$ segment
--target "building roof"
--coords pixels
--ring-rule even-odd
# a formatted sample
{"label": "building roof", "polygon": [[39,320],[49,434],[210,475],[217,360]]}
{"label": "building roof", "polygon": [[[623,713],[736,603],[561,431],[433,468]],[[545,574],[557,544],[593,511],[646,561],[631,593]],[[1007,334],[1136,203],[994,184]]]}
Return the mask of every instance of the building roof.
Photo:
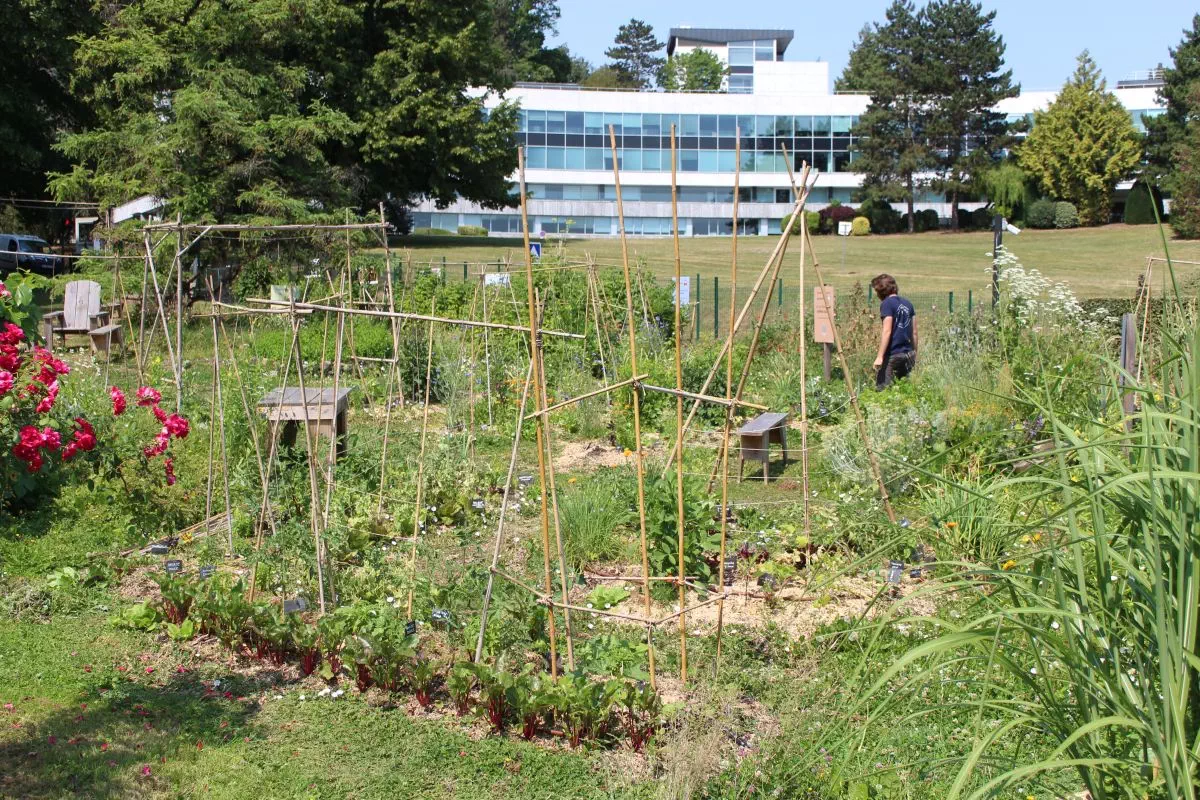
{"label": "building roof", "polygon": [[777,29],[696,28],[680,27],[670,29],[667,45],[667,55],[672,55],[679,39],[712,44],[726,44],[730,42],[772,39],[776,40],[777,55],[781,58],[794,36],[794,30]]}

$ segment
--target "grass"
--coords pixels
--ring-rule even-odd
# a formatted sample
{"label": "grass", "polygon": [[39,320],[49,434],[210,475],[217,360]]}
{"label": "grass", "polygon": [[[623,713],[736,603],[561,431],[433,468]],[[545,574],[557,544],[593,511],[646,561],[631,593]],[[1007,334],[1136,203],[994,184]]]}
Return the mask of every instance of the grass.
{"label": "grass", "polygon": [[[988,287],[992,233],[986,232],[960,233],[936,232],[920,234],[852,238],[817,236],[813,243],[827,280],[839,288],[866,281],[882,271],[895,275],[906,292],[936,292],[976,290],[978,299]],[[1055,280],[1067,281],[1081,297],[1131,296],[1150,256],[1161,254],[1161,244],[1154,226],[1111,225],[1098,228],[1057,231],[1025,230],[1018,236],[1006,235],[1005,244],[1029,267],[1034,267]],[[417,262],[446,260],[449,280],[461,278],[461,262],[494,264],[500,258],[520,264],[523,250],[520,238],[416,237],[402,241]],[[681,239],[681,255],[684,274],[701,275],[703,292],[709,292],[713,275],[728,280],[731,240],[727,237]],[[674,274],[671,238],[629,238],[630,255],[643,258],[652,274],[665,278]],[[600,265],[619,266],[621,255],[619,238],[572,239],[563,244],[570,259],[592,258]],[[739,237],[739,282],[747,282],[763,265],[777,243],[778,237]],[[1177,260],[1200,262],[1200,242],[1176,242],[1172,253]],[[786,285],[797,281],[798,242],[793,242],[783,274]],[[1199,267],[1179,266],[1181,275],[1193,274]],[[811,271],[805,280],[815,283]]]}

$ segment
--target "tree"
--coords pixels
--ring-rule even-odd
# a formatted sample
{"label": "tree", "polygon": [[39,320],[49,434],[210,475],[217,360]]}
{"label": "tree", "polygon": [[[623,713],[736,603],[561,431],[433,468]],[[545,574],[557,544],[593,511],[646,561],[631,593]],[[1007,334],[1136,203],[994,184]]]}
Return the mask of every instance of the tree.
{"label": "tree", "polygon": [[1078,209],[1081,225],[1094,225],[1109,222],[1115,184],[1130,175],[1141,159],[1141,141],[1126,109],[1108,89],[1089,53],[1085,50],[1079,57],[1076,71],[1047,110],[1035,113],[1033,129],[1017,152],[1018,164],[1033,176],[1047,195],[1073,203]]}
{"label": "tree", "polygon": [[920,75],[924,66],[925,52],[917,15],[912,0],[895,0],[886,12],[886,22],[881,25],[877,23],[869,36],[861,36],[859,41],[872,51],[859,56],[860,63],[889,64],[889,69],[873,74],[870,104],[856,127],[858,157],[852,163],[852,169],[863,175],[863,193],[866,200],[901,201],[907,203],[909,231],[913,232],[913,206],[918,191],[922,188],[919,175],[932,165],[932,156],[926,141],[928,102],[922,93]]}
{"label": "tree", "polygon": [[1200,79],[1200,13],[1193,16],[1191,29],[1185,30],[1182,42],[1170,51],[1172,66],[1163,70],[1163,84],[1158,91],[1158,99],[1167,107],[1164,114],[1146,117],[1146,168],[1143,174],[1145,179],[1168,190],[1172,190],[1178,160],[1176,150],[1185,144],[1189,134],[1188,125],[1200,112],[1200,104],[1195,101],[1192,90]]}
{"label": "tree", "polygon": [[1005,116],[994,110],[1001,100],[1019,95],[1019,86],[1013,84],[1011,70],[1004,70],[1005,43],[993,27],[995,12],[984,13],[980,4],[969,0],[933,0],[921,12],[919,26],[927,50],[920,76],[924,95],[929,105],[926,131],[932,141],[936,178],[933,187],[950,195],[952,227],[957,228],[959,196],[976,188],[982,175],[997,161],[1011,141]]}
{"label": "tree", "polygon": [[591,72],[579,84],[589,88],[605,88],[609,89],[624,88],[628,86],[624,78],[614,67],[606,65]]}
{"label": "tree", "polygon": [[642,20],[631,19],[629,23],[620,26],[612,47],[606,51],[606,56],[612,60],[611,67],[619,74],[624,85],[635,88],[646,88],[650,86],[665,62],[664,58],[654,55],[664,47],[664,43],[656,39],[652,27]]}
{"label": "tree", "polygon": [[491,0],[497,37],[507,56],[503,72],[506,78],[513,81],[560,83],[571,82],[573,65],[569,50],[564,46],[549,49],[545,45],[548,34],[554,34],[561,13],[556,0]]}
{"label": "tree", "polygon": [[100,21],[90,3],[73,0],[25,0],[0,4],[0,30],[5,31],[9,56],[5,58],[4,78],[0,83],[0,171],[0,194],[40,198],[46,191],[46,171],[66,168],[66,160],[52,148],[56,132],[76,128],[90,122],[87,106],[70,89],[71,68],[77,43],[75,37],[90,35],[98,29]]}
{"label": "tree", "polygon": [[880,49],[876,39],[875,27],[867,23],[860,31],[858,39],[852,49],[846,66],[842,74],[835,82],[835,90],[839,92],[870,92],[880,83],[888,67],[880,56]]}
{"label": "tree", "polygon": [[715,54],[702,48],[697,48],[686,53],[669,57],[665,63],[659,78],[659,85],[669,92],[687,91],[706,91],[715,92],[721,90],[728,69]]}
{"label": "tree", "polygon": [[445,4],[436,0],[312,0],[306,3],[283,0],[230,3],[217,0],[160,0],[111,7],[103,30],[80,41],[74,86],[96,118],[93,128],[64,135],[58,145],[74,166],[55,176],[51,186],[59,196],[90,196],[108,206],[145,193],[166,199],[169,212],[196,220],[228,221],[249,218],[302,221],[353,204],[371,209],[380,198],[404,203],[422,195],[446,204],[461,196],[495,208],[511,203],[508,178],[515,166],[516,109],[506,103],[485,113],[482,98],[465,94],[468,86],[506,88],[501,72],[505,57],[492,27],[489,0]]}
{"label": "tree", "polygon": [[[1171,210],[1171,223],[1176,235],[1186,239],[1200,239],[1200,120],[1192,119],[1187,125],[1185,138],[1178,145],[1175,150],[1177,156],[1176,169],[1173,183],[1174,191]],[[1200,109],[1200,84],[1196,84],[1188,101]]]}

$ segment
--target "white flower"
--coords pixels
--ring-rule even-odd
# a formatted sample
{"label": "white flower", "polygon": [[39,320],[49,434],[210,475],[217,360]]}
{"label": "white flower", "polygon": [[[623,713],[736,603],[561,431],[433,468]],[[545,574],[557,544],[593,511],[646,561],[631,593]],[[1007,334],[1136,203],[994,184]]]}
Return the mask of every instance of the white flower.
{"label": "white flower", "polygon": [[1030,667],[1030,674],[1035,675],[1039,674],[1036,667],[1032,667],[1031,669]]}
{"label": "white flower", "polygon": [[1054,630],[1058,630],[1060,627],[1059,622],[1055,621],[1051,623],[1051,628]]}

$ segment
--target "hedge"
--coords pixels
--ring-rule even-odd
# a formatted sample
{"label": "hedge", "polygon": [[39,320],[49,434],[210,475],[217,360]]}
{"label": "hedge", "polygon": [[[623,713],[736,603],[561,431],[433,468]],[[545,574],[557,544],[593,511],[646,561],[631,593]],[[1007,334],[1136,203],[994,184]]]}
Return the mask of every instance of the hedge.
{"label": "hedge", "polygon": [[1055,203],[1047,198],[1040,198],[1033,203],[1028,208],[1025,221],[1029,227],[1037,229],[1049,229],[1055,226]]}
{"label": "hedge", "polygon": [[418,236],[452,236],[456,234],[453,231],[437,228],[413,228],[411,235]]}
{"label": "hedge", "polygon": [[870,218],[863,216],[858,216],[853,219],[851,236],[867,236],[871,234],[872,228]]}
{"label": "hedge", "polygon": [[457,229],[458,236],[481,236],[486,237],[488,234],[488,230],[482,226],[466,225],[460,225]]}

